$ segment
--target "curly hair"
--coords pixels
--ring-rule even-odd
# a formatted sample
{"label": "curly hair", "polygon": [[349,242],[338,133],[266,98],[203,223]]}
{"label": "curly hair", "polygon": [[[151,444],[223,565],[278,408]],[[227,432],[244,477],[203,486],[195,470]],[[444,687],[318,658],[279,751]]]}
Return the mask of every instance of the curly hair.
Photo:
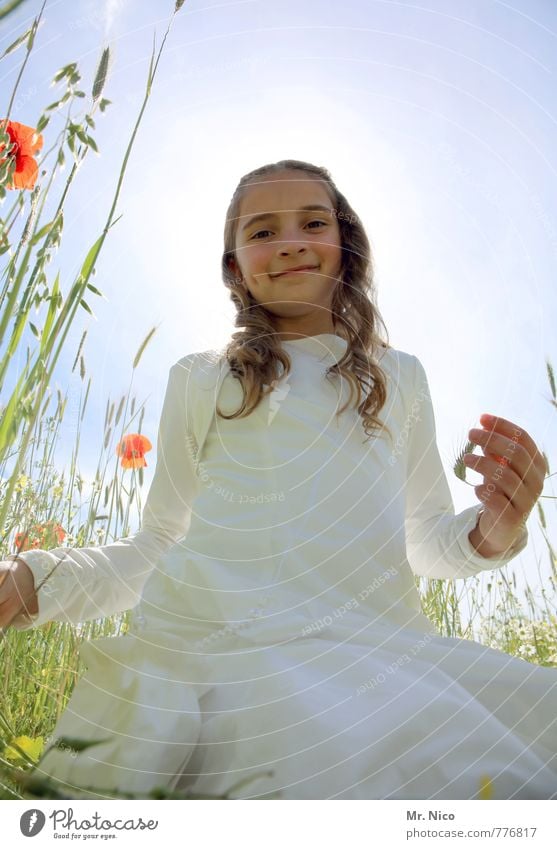
{"label": "curly hair", "polygon": [[249,415],[264,396],[270,392],[278,380],[289,374],[291,367],[290,357],[281,344],[272,315],[263,305],[258,303],[234,272],[229,261],[236,260],[235,243],[241,201],[247,187],[284,170],[297,170],[324,183],[337,217],[340,232],[342,255],[339,281],[334,290],[331,307],[334,332],[347,341],[347,348],[341,359],[326,370],[327,380],[341,375],[350,383],[350,398],[336,414],[342,413],[355,396],[367,438],[376,430],[390,429],[376,416],[386,402],[386,376],[374,357],[378,349],[392,347],[377,332],[378,323],[388,333],[376,303],[372,255],[368,238],[358,216],[333,181],[327,169],[300,160],[282,160],[275,163],[264,165],[243,176],[237,186],[227,211],[224,233],[224,250],[222,258],[222,276],[236,310],[235,326],[245,328],[234,334],[224,351],[231,373],[242,384],[243,400],[238,410],[228,415],[217,408],[217,414],[227,419]]}

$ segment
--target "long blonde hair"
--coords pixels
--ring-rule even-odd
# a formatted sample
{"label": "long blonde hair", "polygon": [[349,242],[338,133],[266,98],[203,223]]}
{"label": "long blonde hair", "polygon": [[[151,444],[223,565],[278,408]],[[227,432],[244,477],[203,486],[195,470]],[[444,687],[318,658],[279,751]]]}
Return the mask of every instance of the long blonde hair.
{"label": "long blonde hair", "polygon": [[238,184],[227,211],[224,235],[224,250],[222,258],[222,276],[236,310],[235,326],[245,328],[234,333],[224,352],[232,375],[240,381],[243,389],[243,403],[234,413],[227,415],[217,408],[217,414],[226,419],[248,416],[264,396],[270,392],[274,382],[290,372],[291,361],[277,334],[272,314],[254,299],[249,290],[241,285],[229,263],[232,257],[236,260],[235,243],[241,201],[248,186],[283,170],[299,170],[324,182],[337,216],[341,239],[342,255],[339,284],[335,288],[332,301],[333,331],[347,340],[347,348],[342,358],[327,369],[326,378],[341,375],[350,382],[350,398],[337,414],[341,414],[356,395],[358,410],[363,420],[364,431],[370,438],[374,429],[388,429],[377,417],[386,400],[387,392],[385,374],[374,358],[377,349],[392,347],[376,332],[379,323],[389,335],[377,306],[370,244],[360,220],[344,196],[335,185],[327,169],[299,160],[282,160],[256,169],[243,176]]}

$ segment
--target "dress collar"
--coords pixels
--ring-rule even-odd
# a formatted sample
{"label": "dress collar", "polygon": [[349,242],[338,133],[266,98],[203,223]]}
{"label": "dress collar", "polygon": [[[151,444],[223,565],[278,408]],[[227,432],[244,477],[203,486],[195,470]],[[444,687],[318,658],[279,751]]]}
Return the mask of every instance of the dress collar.
{"label": "dress collar", "polygon": [[348,343],[346,339],[335,333],[321,333],[316,335],[306,336],[301,336],[297,339],[285,340],[281,340],[281,344],[285,347],[288,353],[292,351],[301,351],[318,358],[321,361],[327,361],[329,364],[338,362],[345,353]]}

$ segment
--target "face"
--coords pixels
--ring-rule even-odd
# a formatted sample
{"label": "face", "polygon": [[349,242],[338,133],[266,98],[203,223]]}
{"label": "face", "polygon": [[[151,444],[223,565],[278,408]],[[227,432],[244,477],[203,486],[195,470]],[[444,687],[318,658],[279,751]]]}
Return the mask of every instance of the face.
{"label": "face", "polygon": [[[331,200],[323,183],[301,171],[283,171],[269,177],[269,181],[248,187],[240,205],[235,244],[237,262],[230,261],[234,275],[244,278],[244,284],[257,302],[261,304],[274,316],[277,332],[284,338],[333,331],[331,310],[333,294],[340,274],[342,252],[339,225],[332,209]],[[286,273],[299,265],[307,268],[293,273]],[[303,210],[311,205],[325,208]]]}

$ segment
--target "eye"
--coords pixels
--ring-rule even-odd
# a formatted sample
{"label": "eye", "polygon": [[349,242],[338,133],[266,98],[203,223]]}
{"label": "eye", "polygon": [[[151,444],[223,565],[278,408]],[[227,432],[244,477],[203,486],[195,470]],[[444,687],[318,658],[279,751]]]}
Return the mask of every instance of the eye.
{"label": "eye", "polygon": [[[319,220],[314,220],[307,223],[309,224],[305,226],[308,226],[311,224],[320,224],[324,226],[327,226],[327,222],[326,222]],[[259,231],[252,236],[251,239],[254,239],[262,233],[268,233],[272,231],[266,230],[261,230],[263,231]]]}

